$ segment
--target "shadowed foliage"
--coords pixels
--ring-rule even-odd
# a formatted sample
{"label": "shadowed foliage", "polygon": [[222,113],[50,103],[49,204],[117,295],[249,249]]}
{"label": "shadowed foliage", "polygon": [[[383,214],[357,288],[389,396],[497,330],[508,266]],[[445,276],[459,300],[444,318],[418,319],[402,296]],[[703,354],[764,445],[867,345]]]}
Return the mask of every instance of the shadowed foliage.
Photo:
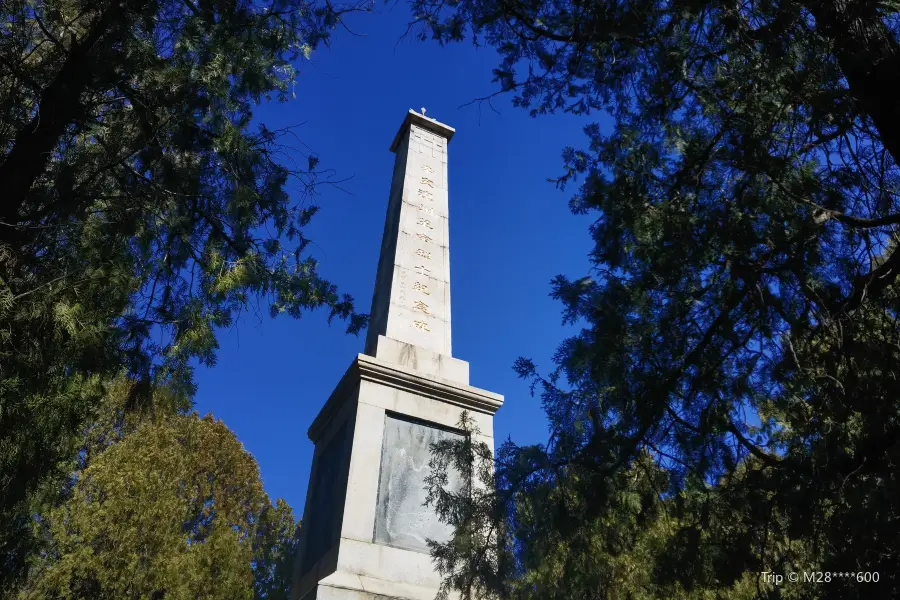
{"label": "shadowed foliage", "polygon": [[0,4],[0,338],[0,585],[20,573],[29,550],[28,528],[39,504],[53,501],[107,387],[124,367],[130,377],[129,408],[148,402],[156,388],[166,388],[183,405],[194,392],[192,367],[215,363],[217,331],[260,305],[296,317],[317,307],[345,321],[354,334],[365,326],[365,316],[354,312],[352,300],[320,275],[302,231],[317,210],[311,199],[316,186],[331,181],[314,156],[294,165],[284,151],[293,131],[275,131],[251,124],[253,105],[265,99],[287,100],[297,93],[292,63],[325,42],[346,11],[365,8],[296,0],[3,0]]}
{"label": "shadowed foliage", "polygon": [[[494,81],[530,113],[609,111],[609,126],[589,125],[583,148],[566,148],[560,186],[579,185],[569,205],[577,213],[595,214],[591,274],[577,278],[557,277],[551,293],[564,305],[564,320],[582,329],[559,346],[552,371],[543,375],[527,358],[516,363],[517,373],[536,384],[552,428],[548,444],[526,447],[507,444],[497,454],[499,506],[481,516],[506,523],[507,570],[484,577],[485,587],[513,597],[547,597],[535,576],[567,598],[681,597],[672,584],[694,593],[732,596],[751,576],[753,593],[761,597],[885,598],[900,593],[895,539],[900,538],[900,385],[900,331],[898,327],[900,118],[894,90],[900,88],[900,22],[897,2],[829,0],[671,1],[415,0],[418,35],[445,43],[472,38],[500,53]],[[845,578],[826,585],[774,589],[755,574],[794,567],[825,571],[879,571],[881,583],[864,585]],[[622,559],[647,570],[630,588],[606,574]],[[645,543],[663,532],[660,553],[649,568],[644,562]],[[616,524],[610,529],[576,526],[579,521]]]}

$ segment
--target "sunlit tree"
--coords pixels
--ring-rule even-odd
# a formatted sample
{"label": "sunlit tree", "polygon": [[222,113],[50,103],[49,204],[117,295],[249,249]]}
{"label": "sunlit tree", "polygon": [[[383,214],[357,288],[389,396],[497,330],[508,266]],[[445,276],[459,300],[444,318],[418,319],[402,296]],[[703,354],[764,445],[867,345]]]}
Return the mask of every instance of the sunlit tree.
{"label": "sunlit tree", "polygon": [[366,324],[347,296],[321,276],[302,230],[317,211],[311,194],[331,179],[313,155],[296,164],[287,152],[292,130],[274,131],[252,123],[254,104],[269,99],[285,100],[308,92],[296,83],[293,64],[324,43],[347,11],[366,8],[297,0],[247,1],[239,0],[5,0],[0,3],[0,371],[0,580],[20,571],[28,551],[27,531],[38,501],[54,495],[110,381],[125,367],[132,381],[130,407],[149,400],[158,386],[188,399],[193,393],[192,366],[214,364],[218,330],[260,306],[296,317],[319,307],[331,318],[345,319],[352,333]]}

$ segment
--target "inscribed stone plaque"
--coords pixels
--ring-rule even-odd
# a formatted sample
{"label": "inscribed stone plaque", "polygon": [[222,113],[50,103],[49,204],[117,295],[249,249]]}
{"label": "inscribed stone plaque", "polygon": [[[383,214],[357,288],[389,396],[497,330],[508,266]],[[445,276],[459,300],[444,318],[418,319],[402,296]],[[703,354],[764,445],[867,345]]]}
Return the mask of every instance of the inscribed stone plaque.
{"label": "inscribed stone plaque", "polygon": [[[385,419],[374,542],[420,552],[428,552],[427,539],[444,542],[452,536],[452,527],[441,522],[433,508],[423,506],[427,495],[425,479],[430,473],[431,444],[445,438],[461,439],[461,435],[420,422],[408,420],[388,414]],[[451,489],[458,489],[459,480],[452,472],[449,483]]]}

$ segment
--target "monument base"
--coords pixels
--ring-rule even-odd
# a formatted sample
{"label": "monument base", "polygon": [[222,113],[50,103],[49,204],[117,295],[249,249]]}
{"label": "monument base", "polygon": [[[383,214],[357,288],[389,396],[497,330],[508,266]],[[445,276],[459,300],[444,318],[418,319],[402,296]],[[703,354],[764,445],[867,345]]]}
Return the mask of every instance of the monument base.
{"label": "monument base", "polygon": [[503,402],[502,396],[467,385],[468,363],[380,336],[377,357],[358,355],[309,429],[309,437],[316,445],[291,599],[372,599],[433,600],[442,582],[434,567],[426,541],[448,539],[453,530],[438,520],[432,508],[424,506],[431,443],[460,434],[456,429],[462,411],[468,411],[482,433],[477,438],[493,448],[493,415]]}
{"label": "monument base", "polygon": [[426,588],[408,585],[360,576],[354,576],[343,573],[335,573],[323,580],[305,596],[301,600],[434,600],[437,590],[430,587]]}

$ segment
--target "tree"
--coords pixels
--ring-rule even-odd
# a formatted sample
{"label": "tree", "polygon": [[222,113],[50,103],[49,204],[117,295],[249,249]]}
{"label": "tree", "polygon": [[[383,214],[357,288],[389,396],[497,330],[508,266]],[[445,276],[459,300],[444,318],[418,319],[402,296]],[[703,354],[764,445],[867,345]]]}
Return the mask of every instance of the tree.
{"label": "tree", "polygon": [[285,579],[296,542],[296,528],[289,506],[281,499],[273,506],[263,490],[256,463],[225,424],[208,416],[201,419],[195,414],[160,417],[137,426],[136,430],[99,453],[78,476],[70,499],[43,517],[50,542],[18,597],[23,598],[175,598],[268,599],[286,598],[289,581]]}
{"label": "tree", "polygon": [[[628,2],[499,0],[446,2],[417,0],[413,6],[420,36],[446,43],[471,37],[496,47],[502,59],[494,72],[499,91],[536,116],[558,110],[584,115],[599,109],[610,111],[611,125],[588,125],[585,149],[565,148],[561,187],[582,180],[570,204],[575,213],[594,213],[592,273],[574,280],[561,276],[553,281],[553,295],[563,303],[565,321],[585,326],[560,346],[549,375],[524,358],[515,370],[538,385],[551,425],[550,443],[536,447],[509,447],[499,455],[525,473],[555,490],[577,473],[592,485],[575,490],[591,515],[616,510],[608,485],[633,486],[620,476],[649,454],[669,478],[665,492],[681,531],[664,564],[676,555],[681,585],[720,591],[781,561],[800,560],[817,570],[880,571],[880,590],[845,581],[803,592],[820,598],[898,594],[896,537],[900,536],[900,406],[897,386],[900,333],[897,322],[900,128],[894,92],[900,79],[900,23],[895,2],[814,0]],[[559,535],[559,522],[533,532],[537,536]]]}
{"label": "tree", "polygon": [[[458,424],[462,439],[444,440],[432,446],[427,504],[433,506],[440,519],[454,527],[454,536],[445,543],[429,541],[432,557],[443,578],[438,598],[447,598],[456,590],[465,599],[537,600],[558,599],[650,600],[659,598],[748,600],[763,597],[803,599],[816,597],[816,588],[807,582],[777,589],[757,572],[743,569],[747,556],[733,550],[760,537],[744,520],[735,520],[730,511],[709,503],[708,495],[719,491],[709,485],[671,494],[667,488],[668,475],[652,452],[641,452],[628,466],[610,475],[601,474],[589,463],[552,464],[544,447],[520,447],[507,440],[496,456],[486,444],[474,441],[481,432],[465,412]],[[758,545],[749,545],[749,558],[762,569],[781,574],[808,572],[816,557],[806,541],[770,534]],[[752,459],[736,469],[732,477],[745,477],[759,467]],[[456,490],[448,486],[450,470],[457,472],[467,484]],[[784,519],[783,514],[769,514],[769,519]],[[766,507],[760,501],[747,512]],[[695,522],[702,515],[702,528]]]}
{"label": "tree", "polygon": [[299,315],[319,307],[348,322],[348,331],[359,332],[366,318],[354,311],[352,300],[320,275],[302,230],[317,210],[309,194],[331,179],[312,155],[304,165],[290,164],[283,143],[294,132],[252,127],[252,106],[264,99],[287,100],[296,91],[292,62],[323,43],[346,11],[364,8],[294,0],[10,0],[0,3],[3,32],[0,41],[0,369],[0,572],[6,577],[22,568],[33,504],[56,491],[108,385],[124,367],[132,380],[129,407],[148,401],[159,386],[188,399],[193,393],[192,366],[214,364],[217,331],[262,302],[275,314]]}

